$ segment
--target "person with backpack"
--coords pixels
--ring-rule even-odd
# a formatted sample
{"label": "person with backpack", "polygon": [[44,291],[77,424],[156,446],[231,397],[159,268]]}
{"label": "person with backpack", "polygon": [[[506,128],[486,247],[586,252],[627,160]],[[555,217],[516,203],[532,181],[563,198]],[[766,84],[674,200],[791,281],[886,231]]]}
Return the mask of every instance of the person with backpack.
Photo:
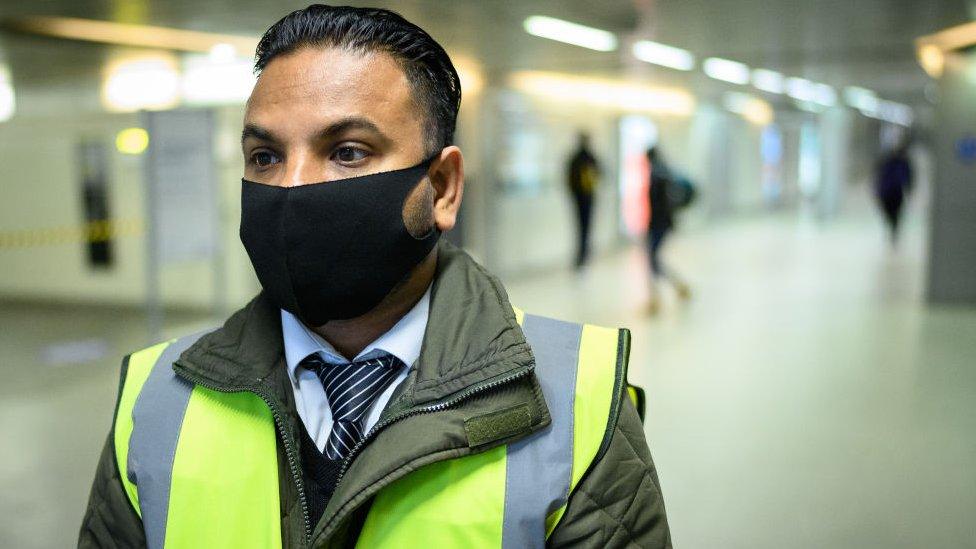
{"label": "person with backpack", "polygon": [[660,255],[662,245],[675,226],[675,212],[688,206],[694,200],[694,188],[688,180],[678,175],[670,169],[658,147],[650,147],[646,153],[650,171],[649,204],[650,217],[647,243],[651,274],[650,300],[648,306],[648,313],[656,314],[660,308],[659,282],[668,281],[681,299],[689,299],[692,294],[688,285],[673,269],[664,265]]}

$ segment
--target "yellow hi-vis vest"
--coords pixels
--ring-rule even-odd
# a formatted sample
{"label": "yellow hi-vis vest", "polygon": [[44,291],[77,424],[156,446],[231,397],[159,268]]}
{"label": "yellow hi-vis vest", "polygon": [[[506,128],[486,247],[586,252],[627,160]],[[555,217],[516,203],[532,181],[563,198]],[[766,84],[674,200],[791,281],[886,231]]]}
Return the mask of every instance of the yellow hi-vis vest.
{"label": "yellow hi-vis vest", "polygon": [[[519,548],[542,547],[564,513],[569,496],[608,442],[624,385],[629,347],[629,331],[568,323],[515,312],[536,358],[535,370],[552,418],[552,425],[523,439],[485,451],[424,466],[382,489],[374,498],[357,542],[357,547]],[[176,377],[171,364],[200,336],[193,336],[156,345],[130,355],[116,415],[114,440],[119,474],[131,503],[142,520],[149,548],[277,548],[282,547],[275,420],[267,404],[253,392],[217,392]]]}

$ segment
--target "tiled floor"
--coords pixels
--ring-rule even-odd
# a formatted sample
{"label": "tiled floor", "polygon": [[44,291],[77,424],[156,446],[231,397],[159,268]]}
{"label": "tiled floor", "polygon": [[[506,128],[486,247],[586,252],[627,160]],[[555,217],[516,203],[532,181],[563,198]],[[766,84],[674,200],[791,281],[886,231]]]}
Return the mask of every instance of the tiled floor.
{"label": "tiled floor", "polygon": [[647,297],[643,257],[637,250],[601,261],[579,277],[566,274],[510,284],[511,298],[525,309],[563,317],[632,328],[635,343],[630,370],[631,381],[648,389],[649,413],[646,429],[661,477],[676,548],[976,548],[976,319],[976,310],[931,309],[922,305],[922,235],[915,224],[898,253],[888,253],[873,218],[837,222],[824,227],[791,218],[744,221],[678,237],[666,254],[693,284],[694,298],[686,306],[672,299],[655,319],[642,314]]}
{"label": "tiled floor", "polygon": [[[676,546],[684,548],[950,548],[976,546],[976,310],[933,309],[921,305],[922,237],[915,226],[898,253],[888,253],[873,219],[842,220],[823,227],[796,219],[796,215],[725,223],[679,236],[667,249],[668,257],[693,283],[694,298],[684,305],[670,294],[656,318],[645,314],[647,277],[639,248],[603,257],[582,273],[561,272],[507,282],[513,302],[531,312],[633,329],[631,380],[649,390],[648,436],[660,472]],[[14,306],[0,306],[0,436],[4,441],[0,461],[0,548],[66,547],[73,544],[99,449],[107,431],[116,388],[119,356],[143,343],[143,328],[137,313]],[[56,358],[79,349],[89,354],[87,362],[65,365]],[[181,331],[199,319],[175,317],[170,331]],[[74,348],[49,347],[73,341]]]}

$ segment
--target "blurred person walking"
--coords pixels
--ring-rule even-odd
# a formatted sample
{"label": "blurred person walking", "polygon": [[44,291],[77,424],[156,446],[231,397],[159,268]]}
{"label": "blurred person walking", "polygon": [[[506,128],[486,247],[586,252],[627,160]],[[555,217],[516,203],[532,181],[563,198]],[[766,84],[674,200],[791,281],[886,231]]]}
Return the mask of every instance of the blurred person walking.
{"label": "blurred person walking", "polygon": [[650,214],[647,243],[651,275],[650,299],[647,307],[650,314],[656,314],[660,308],[660,286],[666,281],[672,285],[680,299],[687,300],[692,295],[689,286],[672,268],[665,265],[661,257],[661,248],[674,228],[676,212],[690,204],[694,198],[694,188],[691,183],[672,170],[658,147],[651,147],[646,153],[650,174],[650,181],[648,197]]}
{"label": "blurred person walking", "polygon": [[913,182],[913,167],[908,154],[909,142],[906,138],[897,148],[879,162],[875,184],[875,194],[888,228],[891,245],[896,247],[898,239],[901,216],[905,200],[912,190]]}
{"label": "blurred person walking", "polygon": [[428,33],[389,10],[313,5],[278,20],[260,39],[256,54],[257,81],[244,111],[241,238],[263,291],[216,330],[174,339],[128,355],[123,361],[115,418],[98,466],[79,540],[80,547],[214,548],[435,547],[439,548],[520,547],[671,547],[670,535],[659,484],[641,423],[640,393],[626,383],[629,331],[569,323],[524,313],[511,305],[499,280],[439,236],[454,227],[464,188],[463,156],[453,139],[461,97],[461,82],[448,54]]}
{"label": "blurred person walking", "polygon": [[590,231],[595,194],[599,181],[600,169],[595,157],[590,150],[590,135],[584,132],[579,132],[577,138],[577,148],[570,159],[568,167],[567,182],[576,207],[578,233],[575,267],[580,268],[587,262],[589,255],[589,249]]}

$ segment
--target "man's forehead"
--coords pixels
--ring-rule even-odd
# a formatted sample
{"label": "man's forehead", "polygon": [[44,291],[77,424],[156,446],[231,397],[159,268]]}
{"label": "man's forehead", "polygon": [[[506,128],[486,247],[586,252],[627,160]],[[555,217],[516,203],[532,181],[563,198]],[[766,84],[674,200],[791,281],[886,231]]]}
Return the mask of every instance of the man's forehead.
{"label": "man's forehead", "polygon": [[336,106],[367,102],[377,106],[381,105],[403,107],[411,102],[409,83],[401,68],[391,56],[382,52],[367,53],[332,47],[306,47],[274,59],[266,66],[258,80],[248,105],[249,109],[283,103],[316,103],[319,107]]}

